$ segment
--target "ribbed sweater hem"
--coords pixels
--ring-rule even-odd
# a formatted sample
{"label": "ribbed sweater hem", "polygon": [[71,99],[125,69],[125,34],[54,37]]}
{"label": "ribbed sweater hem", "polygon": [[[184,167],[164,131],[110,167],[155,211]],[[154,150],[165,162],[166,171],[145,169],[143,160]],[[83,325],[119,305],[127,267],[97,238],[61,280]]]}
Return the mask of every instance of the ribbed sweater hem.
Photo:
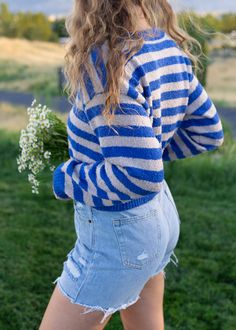
{"label": "ribbed sweater hem", "polygon": [[144,204],[149,201],[153,199],[159,192],[155,192],[153,193],[137,199],[134,199],[126,203],[122,203],[110,206],[102,206],[98,207],[96,206],[92,206],[92,208],[98,209],[98,210],[113,211],[118,211],[127,210],[138,206]]}
{"label": "ribbed sweater hem", "polygon": [[[144,204],[149,201],[153,199],[159,192],[153,192],[153,193],[143,196],[137,199],[133,199],[128,202],[124,203],[121,202],[111,206],[89,206],[92,208],[100,210],[109,211],[118,211],[127,210],[138,206]],[[66,195],[62,188],[65,184],[65,175],[63,171],[61,169],[63,165],[63,162],[61,165],[57,167],[53,174],[53,189],[54,193],[58,199],[70,199],[70,197]],[[84,201],[79,201],[79,202],[84,204]]]}

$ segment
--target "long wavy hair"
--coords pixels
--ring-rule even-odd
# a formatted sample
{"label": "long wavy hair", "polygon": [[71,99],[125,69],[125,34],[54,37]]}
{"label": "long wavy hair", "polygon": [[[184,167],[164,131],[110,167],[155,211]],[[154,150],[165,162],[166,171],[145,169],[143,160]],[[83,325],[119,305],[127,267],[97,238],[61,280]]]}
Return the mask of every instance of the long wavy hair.
{"label": "long wavy hair", "polygon": [[[71,14],[67,16],[65,25],[69,36],[69,40],[66,46],[65,64],[64,71],[67,81],[65,89],[69,96],[70,101],[75,102],[79,84],[83,88],[85,87],[83,78],[85,71],[90,72],[91,68],[89,58],[89,54],[93,47],[101,45],[107,40],[109,47],[108,57],[106,64],[106,70],[107,80],[104,92],[106,95],[105,106],[103,110],[103,114],[110,126],[115,109],[119,105],[120,93],[120,84],[123,76],[125,63],[133,54],[141,48],[143,44],[143,40],[135,29],[137,20],[137,6],[142,9],[143,14],[150,27],[154,27],[165,30],[177,43],[190,58],[194,66],[197,66],[198,61],[198,57],[191,52],[193,45],[201,50],[201,46],[197,40],[192,37],[184,30],[180,28],[177,17],[170,4],[165,0],[74,0],[74,5]],[[124,52],[125,47],[129,52]]]}

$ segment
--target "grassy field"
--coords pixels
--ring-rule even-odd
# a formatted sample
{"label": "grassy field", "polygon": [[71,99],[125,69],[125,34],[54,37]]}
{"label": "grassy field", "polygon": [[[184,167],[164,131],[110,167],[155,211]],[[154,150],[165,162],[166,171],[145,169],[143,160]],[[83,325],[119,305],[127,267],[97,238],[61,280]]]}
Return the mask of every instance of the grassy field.
{"label": "grassy field", "polygon": [[236,109],[236,92],[235,94],[236,88],[236,50],[227,57],[221,56],[212,56],[211,63],[208,68],[207,91],[214,101],[219,105],[226,107],[232,107]]}
{"label": "grassy field", "polygon": [[[181,229],[180,238],[175,251],[179,261],[178,269],[170,262],[166,269],[164,308],[166,330],[234,330],[236,322],[236,292],[235,288],[236,268],[235,259],[236,215],[236,144],[225,125],[225,144],[218,150],[183,160],[165,164],[165,175],[176,202],[181,220]],[[60,275],[66,255],[73,246],[76,238],[73,222],[73,208],[72,201],[65,202],[56,200],[51,190],[52,173],[45,173],[39,196],[32,195],[30,187],[26,180],[27,175],[18,173],[16,163],[18,148],[19,129],[24,126],[24,117],[21,122],[19,112],[14,113],[14,109],[4,104],[0,110],[0,114],[5,113],[5,121],[0,117],[0,151],[1,155],[0,194],[1,203],[0,214],[0,258],[2,267],[0,273],[0,295],[1,299],[0,318],[0,329],[9,330],[37,330],[54,287],[53,281]],[[118,311],[113,316],[105,330],[123,330]],[[21,126],[12,124],[17,121]]]}
{"label": "grassy field", "polygon": [[[6,90],[27,91],[48,96],[49,97],[61,94],[58,88],[57,68],[63,65],[63,59],[65,52],[65,47],[54,43],[24,40],[18,39],[8,39],[0,36],[0,90]],[[231,57],[214,56],[209,67],[208,82],[207,90],[209,94],[218,105],[236,108],[236,58],[234,53]]]}
{"label": "grassy field", "polygon": [[0,90],[12,90],[37,93],[48,96],[55,96],[60,94],[58,87],[57,68],[63,65],[63,58],[65,51],[64,46],[57,44],[48,42],[36,41],[30,41],[22,39],[9,39],[4,37],[0,37]]}
{"label": "grassy field", "polygon": [[[12,105],[8,103],[0,102],[0,129],[4,129],[10,131],[18,132],[22,129],[25,128],[28,122],[28,117],[27,112],[25,107],[21,106],[12,106]],[[68,114],[69,113],[57,113],[57,117],[58,116],[65,122],[66,122]]]}

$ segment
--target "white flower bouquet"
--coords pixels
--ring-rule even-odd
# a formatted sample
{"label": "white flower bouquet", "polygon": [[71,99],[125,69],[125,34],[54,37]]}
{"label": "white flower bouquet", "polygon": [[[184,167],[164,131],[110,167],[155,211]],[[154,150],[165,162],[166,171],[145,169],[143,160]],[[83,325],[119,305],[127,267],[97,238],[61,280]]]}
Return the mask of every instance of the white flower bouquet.
{"label": "white flower bouquet", "polygon": [[66,124],[51,110],[47,106],[43,106],[40,104],[36,105],[36,101],[35,99],[27,110],[27,113],[29,117],[29,121],[26,128],[21,130],[20,139],[19,141],[20,153],[17,158],[18,170],[21,174],[22,171],[28,170],[28,180],[32,186],[32,193],[39,194],[39,183],[38,176],[46,167],[53,171],[58,163],[58,162],[62,162],[68,159],[68,145]]}

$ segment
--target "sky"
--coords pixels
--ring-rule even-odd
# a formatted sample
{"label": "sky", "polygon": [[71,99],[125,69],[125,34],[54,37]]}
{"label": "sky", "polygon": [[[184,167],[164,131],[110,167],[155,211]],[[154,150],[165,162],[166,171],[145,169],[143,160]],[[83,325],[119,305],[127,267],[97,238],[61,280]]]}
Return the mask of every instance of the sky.
{"label": "sky", "polygon": [[[0,0],[0,3],[7,3],[11,11],[40,11],[45,13],[48,15],[66,15],[69,13],[72,6],[73,0],[42,0],[38,1],[32,0],[22,0],[18,1],[14,0]],[[236,12],[236,0],[182,0],[170,0],[170,2],[174,7],[176,9],[192,9],[202,13],[209,12],[217,13],[226,12]]]}

